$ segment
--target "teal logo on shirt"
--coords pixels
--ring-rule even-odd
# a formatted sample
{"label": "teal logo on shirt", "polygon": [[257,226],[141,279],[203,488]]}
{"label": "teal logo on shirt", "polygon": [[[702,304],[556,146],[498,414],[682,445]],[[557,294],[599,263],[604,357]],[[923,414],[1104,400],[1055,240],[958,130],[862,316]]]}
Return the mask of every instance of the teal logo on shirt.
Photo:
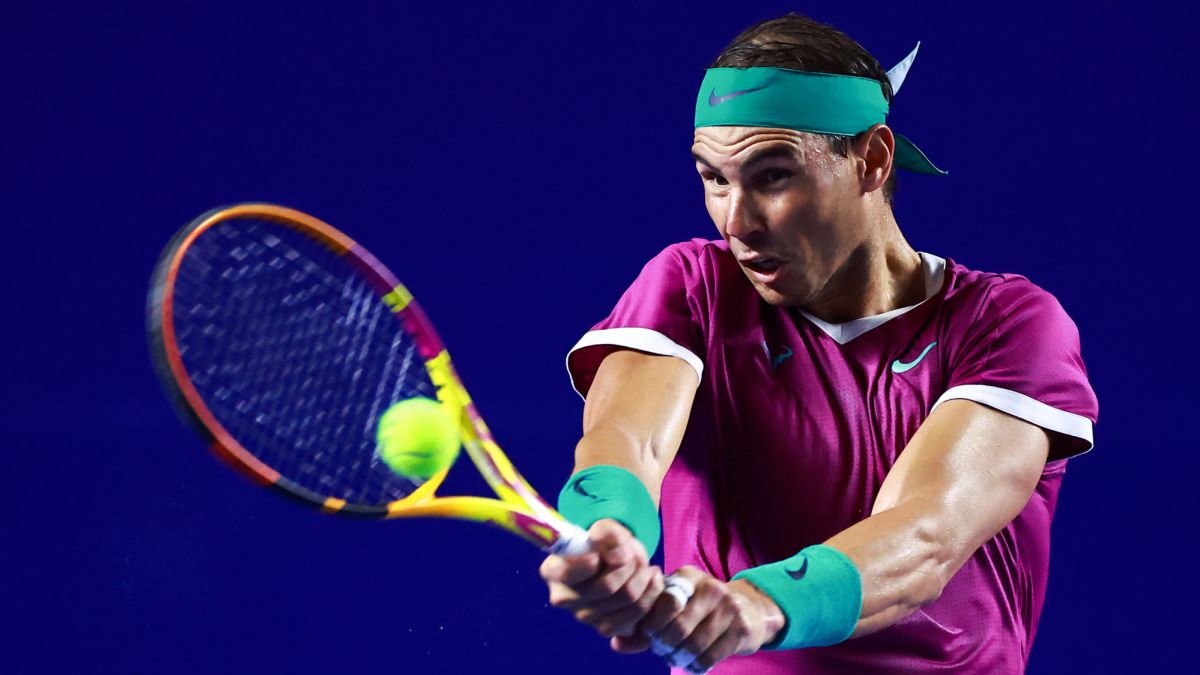
{"label": "teal logo on shirt", "polygon": [[931,349],[937,345],[937,341],[933,341],[927,346],[916,359],[908,363],[904,363],[897,359],[891,363],[891,369],[893,373],[900,374],[907,372],[918,365],[925,357]]}
{"label": "teal logo on shirt", "polygon": [[791,348],[785,345],[784,348],[784,352],[773,356],[765,339],[762,344],[771,365],[773,372],[777,370],[784,361],[791,357],[794,353]]}

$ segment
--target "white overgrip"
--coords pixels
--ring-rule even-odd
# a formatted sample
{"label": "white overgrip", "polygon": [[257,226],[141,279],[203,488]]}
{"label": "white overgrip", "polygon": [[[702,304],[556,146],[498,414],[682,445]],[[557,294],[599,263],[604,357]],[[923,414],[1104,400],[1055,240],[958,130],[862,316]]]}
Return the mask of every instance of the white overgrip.
{"label": "white overgrip", "polygon": [[548,553],[555,555],[563,555],[572,556],[581,555],[590,551],[591,547],[587,531],[570,522],[564,521],[560,529],[561,533],[559,539],[547,549]]}

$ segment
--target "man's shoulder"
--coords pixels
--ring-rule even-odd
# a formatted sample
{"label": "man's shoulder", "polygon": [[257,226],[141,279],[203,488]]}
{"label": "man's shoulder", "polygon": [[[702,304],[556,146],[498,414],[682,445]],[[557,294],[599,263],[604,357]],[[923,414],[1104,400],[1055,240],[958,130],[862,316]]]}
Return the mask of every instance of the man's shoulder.
{"label": "man's shoulder", "polygon": [[729,278],[737,279],[742,278],[736,260],[725,241],[696,238],[666,246],[646,264],[645,271],[660,276],[678,277],[687,280],[689,285],[700,283],[713,288],[724,288]]}
{"label": "man's shoulder", "polygon": [[735,261],[726,242],[720,239],[712,240],[701,238],[694,238],[689,240],[668,245],[659,253],[655,257],[656,259],[665,257],[695,264],[705,263],[710,264],[719,263],[726,260]]}
{"label": "man's shoulder", "polygon": [[1000,318],[1030,311],[1065,314],[1054,295],[1041,287],[1022,274],[989,272],[969,268],[948,258],[946,266],[946,281],[945,305],[957,314],[971,314],[974,322],[990,317]]}

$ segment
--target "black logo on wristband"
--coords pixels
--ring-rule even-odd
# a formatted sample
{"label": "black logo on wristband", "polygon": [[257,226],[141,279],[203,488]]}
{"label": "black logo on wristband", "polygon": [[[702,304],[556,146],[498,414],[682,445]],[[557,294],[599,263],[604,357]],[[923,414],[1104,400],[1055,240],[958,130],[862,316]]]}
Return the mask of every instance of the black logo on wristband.
{"label": "black logo on wristband", "polygon": [[573,488],[576,493],[586,498],[594,500],[599,499],[596,495],[589,493],[582,485],[583,481],[581,480],[574,484]]}
{"label": "black logo on wristband", "polygon": [[785,567],[785,572],[794,580],[800,581],[806,576],[808,560],[806,556],[799,569],[794,571]]}

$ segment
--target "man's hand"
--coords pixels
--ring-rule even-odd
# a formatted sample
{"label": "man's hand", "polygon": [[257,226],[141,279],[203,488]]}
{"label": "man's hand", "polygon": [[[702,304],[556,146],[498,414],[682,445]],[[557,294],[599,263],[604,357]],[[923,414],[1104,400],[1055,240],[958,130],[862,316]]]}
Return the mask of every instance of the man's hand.
{"label": "man's hand", "polygon": [[[695,585],[695,592],[684,607],[670,594],[661,595],[647,616],[636,628],[639,633],[656,636],[663,645],[675,651],[666,661],[675,667],[685,667],[694,672],[703,672],[730,655],[753,653],[772,640],[785,624],[784,616],[773,600],[747,581],[722,582],[692,566],[684,566],[674,573]],[[644,637],[614,639],[614,647],[622,651],[634,651],[647,646]]]}
{"label": "man's hand", "polygon": [[597,521],[588,531],[593,551],[577,556],[548,556],[541,566],[540,573],[549,586],[549,600],[551,605],[570,611],[580,621],[591,626],[606,637],[632,635],[639,621],[644,618],[664,588],[662,570],[655,566],[650,566],[643,546],[624,526],[610,519]]}

